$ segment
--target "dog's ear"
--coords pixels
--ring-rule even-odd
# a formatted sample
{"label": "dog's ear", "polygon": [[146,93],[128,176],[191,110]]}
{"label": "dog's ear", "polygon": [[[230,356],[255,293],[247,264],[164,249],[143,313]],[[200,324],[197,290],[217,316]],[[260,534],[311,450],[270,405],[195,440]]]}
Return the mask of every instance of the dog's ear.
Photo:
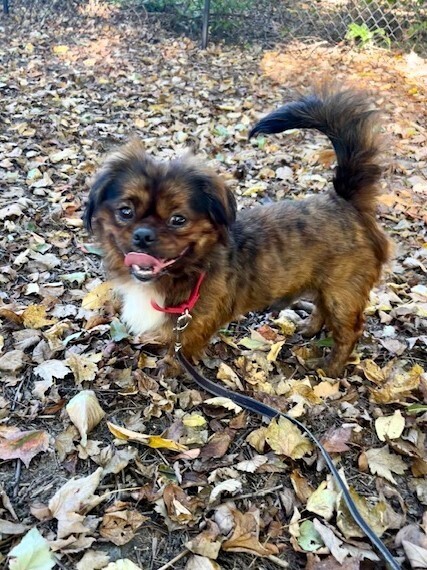
{"label": "dog's ear", "polygon": [[234,195],[226,186],[222,178],[214,173],[209,171],[192,172],[191,180],[192,192],[192,201],[191,205],[194,210],[207,214],[216,225],[227,229],[236,219],[237,205]]}
{"label": "dog's ear", "polygon": [[120,192],[119,182],[114,171],[109,164],[106,164],[104,168],[97,174],[92,183],[85,211],[83,218],[85,226],[88,231],[92,231],[92,221],[97,209],[99,208],[102,203],[108,200],[112,200],[118,197]]}

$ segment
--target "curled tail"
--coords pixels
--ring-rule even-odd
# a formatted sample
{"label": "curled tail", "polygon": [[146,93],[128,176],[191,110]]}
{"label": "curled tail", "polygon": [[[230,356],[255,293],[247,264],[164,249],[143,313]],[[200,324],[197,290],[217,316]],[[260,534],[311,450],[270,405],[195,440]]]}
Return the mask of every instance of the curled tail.
{"label": "curled tail", "polygon": [[282,107],[260,120],[250,132],[249,138],[261,133],[277,133],[291,129],[308,128],[316,129],[325,134],[331,141],[337,157],[337,167],[332,181],[337,194],[352,204],[362,215],[366,229],[373,245],[378,261],[382,265],[390,258],[391,245],[388,239],[375,220],[376,197],[379,191],[379,182],[382,172],[382,167],[380,157],[383,145],[377,120],[377,113],[372,109],[366,93],[351,89],[340,90],[324,84],[316,91]]}
{"label": "curled tail", "polygon": [[336,193],[353,204],[361,213],[373,213],[375,209],[375,199],[378,192],[378,184],[382,171],[380,160],[381,142],[379,130],[376,120],[376,112],[372,110],[366,93],[350,89],[338,90],[324,86],[317,91],[288,104],[269,114],[259,121],[250,132],[249,138],[262,133],[268,134],[303,128],[316,129],[325,134],[331,141],[337,157],[337,166],[333,181]]}

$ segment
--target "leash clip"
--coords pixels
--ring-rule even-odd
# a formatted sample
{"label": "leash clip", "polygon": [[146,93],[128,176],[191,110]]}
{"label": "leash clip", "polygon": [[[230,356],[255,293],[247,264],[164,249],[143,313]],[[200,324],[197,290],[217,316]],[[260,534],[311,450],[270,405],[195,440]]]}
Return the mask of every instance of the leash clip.
{"label": "leash clip", "polygon": [[186,329],[187,327],[190,323],[192,319],[192,315],[189,312],[187,308],[177,319],[176,325],[175,326],[173,330],[178,333],[179,333]]}
{"label": "leash clip", "polygon": [[181,337],[181,333],[185,330],[192,320],[192,315],[190,314],[188,309],[184,309],[186,310],[177,318],[177,321],[173,329],[175,331],[176,335],[175,343],[174,348],[176,354],[182,349],[182,344],[180,341]]}

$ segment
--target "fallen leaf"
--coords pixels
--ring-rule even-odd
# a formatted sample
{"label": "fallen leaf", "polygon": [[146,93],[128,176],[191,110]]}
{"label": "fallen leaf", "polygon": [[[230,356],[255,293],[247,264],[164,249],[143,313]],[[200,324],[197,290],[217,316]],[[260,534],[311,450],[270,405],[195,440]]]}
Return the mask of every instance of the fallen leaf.
{"label": "fallen leaf", "polygon": [[25,353],[21,350],[13,350],[6,353],[0,357],[0,371],[8,373],[15,373],[22,369],[24,365]]}
{"label": "fallen leaf", "polygon": [[192,555],[189,559],[185,567],[185,570],[222,570],[219,564],[209,558],[197,555]]}
{"label": "fallen leaf", "polygon": [[343,541],[338,538],[330,528],[321,523],[318,519],[314,519],[313,524],[315,529],[319,534],[323,542],[328,548],[331,553],[336,560],[341,564],[343,563],[349,552],[346,548],[342,547]]}
{"label": "fallen leaf", "polygon": [[209,504],[213,504],[221,494],[225,492],[229,493],[233,495],[234,494],[242,489],[242,483],[235,479],[229,479],[224,481],[223,481],[214,487],[211,492],[209,499]]}
{"label": "fallen leaf", "polygon": [[116,545],[121,546],[127,543],[134,538],[136,532],[141,525],[149,519],[145,516],[141,514],[135,509],[124,508],[124,505],[114,503],[103,516],[101,525],[99,531],[101,536]]}
{"label": "fallen leaf", "polygon": [[410,542],[404,540],[402,543],[405,553],[410,563],[412,568],[427,568],[427,549],[419,546]]}
{"label": "fallen leaf", "polygon": [[21,459],[27,468],[28,468],[31,461],[36,455],[49,449],[49,434],[43,430],[23,431],[13,427],[0,426],[0,458],[5,460],[10,459]]}
{"label": "fallen leaf", "polygon": [[217,524],[212,521],[207,521],[208,529],[203,531],[184,545],[195,554],[206,557],[210,559],[217,559],[221,546],[220,530]]}
{"label": "fallen leaf", "polygon": [[102,308],[109,301],[111,301],[112,293],[112,284],[108,281],[97,286],[93,289],[83,298],[82,303],[82,307],[87,310],[96,310]]}
{"label": "fallen leaf", "polygon": [[46,307],[41,305],[31,305],[26,308],[22,314],[23,322],[25,327],[29,329],[38,329],[54,324],[56,321],[56,319],[46,318]]}
{"label": "fallen leaf", "polygon": [[306,454],[311,452],[313,447],[309,440],[302,434],[298,427],[293,424],[284,417],[280,417],[278,421],[274,418],[270,423],[264,438],[276,454],[288,456],[294,459],[300,459]]}
{"label": "fallen leaf", "polygon": [[106,553],[101,551],[90,550],[87,551],[76,565],[76,570],[100,570],[106,567],[109,562],[110,558]]}
{"label": "fallen leaf", "polygon": [[67,367],[63,361],[57,360],[48,360],[34,368],[34,373],[42,378],[47,381],[53,381],[53,378],[62,379],[72,371]]}
{"label": "fallen leaf", "polygon": [[333,491],[327,488],[327,482],[323,481],[319,486],[310,496],[307,502],[306,509],[321,516],[326,521],[330,520],[333,514],[335,505],[336,504],[337,494]]}
{"label": "fallen leaf", "polygon": [[79,431],[81,438],[81,443],[84,447],[87,442],[87,435],[92,429],[98,425],[105,415],[105,413],[102,409],[94,392],[90,390],[85,390],[80,392],[70,400],[66,407],[66,410],[71,420]]}
{"label": "fallen leaf", "polygon": [[400,410],[396,410],[392,416],[386,416],[380,417],[375,420],[375,427],[378,437],[381,441],[385,441],[388,439],[395,439],[399,438],[403,431],[405,426],[405,420],[401,414]]}
{"label": "fallen leaf", "polygon": [[94,380],[98,371],[97,365],[88,357],[76,354],[71,354],[66,361],[67,366],[71,369],[74,375],[75,381],[77,384],[81,384],[83,382],[90,382]]}
{"label": "fallen leaf", "polygon": [[163,438],[159,436],[143,434],[129,430],[120,426],[107,422],[107,426],[112,434],[119,439],[126,440],[135,441],[154,448],[161,448],[176,451],[183,451],[187,450],[187,447],[168,439]]}
{"label": "fallen leaf", "polygon": [[50,549],[47,541],[41,535],[37,528],[33,528],[24,536],[20,543],[9,552],[10,561],[9,566],[10,570],[50,570],[56,565],[56,561]]}
{"label": "fallen leaf", "polygon": [[408,468],[401,457],[389,452],[389,448],[387,445],[382,448],[373,448],[365,451],[365,456],[366,456],[369,468],[372,474],[381,476],[395,484],[397,484],[392,475],[392,472],[401,475],[403,475],[406,469]]}
{"label": "fallen leaf", "polygon": [[255,509],[244,513],[232,508],[232,513],[235,525],[232,536],[222,544],[222,549],[227,552],[245,552],[250,554],[254,554],[258,556],[270,556],[278,553],[278,548],[274,545],[264,541],[262,545],[259,540],[260,522],[259,510]]}
{"label": "fallen leaf", "polygon": [[321,536],[315,527],[313,522],[309,520],[305,520],[299,527],[299,535],[297,541],[299,546],[306,552],[311,552],[315,551],[324,546],[324,543]]}
{"label": "fallen leaf", "polygon": [[53,497],[49,501],[48,506],[52,516],[57,519],[58,523],[57,532],[58,539],[66,538],[71,535],[86,534],[90,532],[90,528],[85,526],[86,518],[86,514],[103,500],[102,496],[93,495],[100,482],[103,474],[103,469],[99,468],[88,476],[70,480],[57,490]]}
{"label": "fallen leaf", "polygon": [[225,397],[214,397],[204,401],[204,404],[212,406],[220,406],[225,408],[228,410],[233,411],[236,415],[242,411],[242,408],[230,399]]}

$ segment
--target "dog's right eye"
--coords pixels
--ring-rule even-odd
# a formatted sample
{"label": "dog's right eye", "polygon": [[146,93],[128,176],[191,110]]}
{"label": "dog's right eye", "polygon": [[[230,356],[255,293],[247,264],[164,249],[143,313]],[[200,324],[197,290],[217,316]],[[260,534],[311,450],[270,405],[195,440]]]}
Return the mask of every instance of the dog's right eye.
{"label": "dog's right eye", "polygon": [[119,218],[124,221],[128,221],[132,219],[134,215],[134,212],[132,208],[128,206],[125,206],[118,209],[117,212]]}

